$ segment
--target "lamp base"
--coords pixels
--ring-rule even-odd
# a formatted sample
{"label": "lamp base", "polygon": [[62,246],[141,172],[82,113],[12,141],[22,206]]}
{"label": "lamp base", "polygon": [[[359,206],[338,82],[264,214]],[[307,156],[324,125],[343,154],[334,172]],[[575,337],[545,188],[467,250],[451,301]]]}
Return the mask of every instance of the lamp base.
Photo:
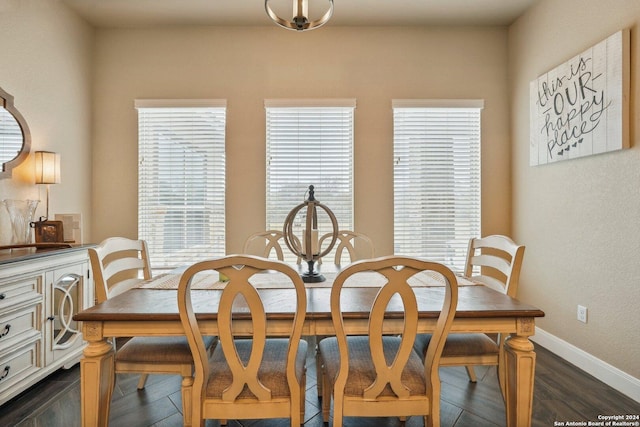
{"label": "lamp base", "polygon": [[317,272],[306,272],[301,275],[303,282],[308,283],[316,283],[323,282],[327,279],[325,277]]}
{"label": "lamp base", "polygon": [[309,260],[305,262],[307,262],[308,266],[308,271],[302,274],[301,275],[303,282],[308,283],[316,283],[323,282],[327,279],[324,276],[314,269],[315,260]]}

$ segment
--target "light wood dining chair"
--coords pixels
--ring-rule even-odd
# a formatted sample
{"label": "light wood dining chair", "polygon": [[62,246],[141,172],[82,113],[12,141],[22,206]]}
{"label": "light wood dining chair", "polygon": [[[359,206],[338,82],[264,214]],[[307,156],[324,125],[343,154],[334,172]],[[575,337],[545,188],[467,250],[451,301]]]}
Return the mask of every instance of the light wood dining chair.
{"label": "light wood dining chair", "polygon": [[[193,359],[186,337],[133,337],[117,349],[115,339],[113,343],[116,350],[114,369],[116,373],[141,373],[137,388],[144,389],[148,374],[169,374],[182,376],[182,396],[184,424],[191,425],[190,411],[187,405],[190,401],[193,370]],[[94,284],[97,304],[135,287],[152,276],[147,245],[144,240],[136,240],[120,237],[113,237],[105,240],[97,246],[88,249]],[[207,352],[212,353],[217,341],[216,337],[207,336],[205,340]]]}
{"label": "light wood dining chair", "polygon": [[[188,268],[181,276],[178,292],[178,305],[180,316],[195,362],[195,370],[191,411],[195,420],[200,420],[199,425],[204,426],[204,419],[219,419],[225,422],[229,419],[290,418],[292,426],[302,424],[304,417],[307,343],[301,337],[306,310],[306,291],[301,277],[293,268],[282,262],[248,255],[231,255],[218,259],[199,262]],[[216,320],[220,342],[209,359],[206,350],[192,304],[191,282],[194,275],[206,271],[215,271],[229,278],[216,302],[208,302],[206,306],[217,307]],[[258,292],[252,282],[252,277],[265,271],[282,276],[282,281],[295,290],[295,299],[283,303],[295,305],[295,316],[287,327],[283,325],[279,332],[288,338],[267,338],[267,323],[264,305]],[[240,300],[244,314],[249,313],[251,321],[251,339],[241,335],[243,331],[234,330],[233,308]]]}
{"label": "light wood dining chair", "polygon": [[[442,264],[412,258],[392,256],[355,262],[340,272],[334,281],[330,299],[332,318],[336,336],[323,339],[318,345],[323,363],[322,376],[323,392],[322,409],[324,422],[329,422],[331,396],[333,400],[333,427],[343,426],[343,416],[372,417],[406,417],[416,415],[423,415],[425,426],[440,426],[440,382],[438,370],[440,356],[454,317],[457,304],[457,278],[451,270]],[[418,310],[416,298],[408,279],[424,271],[433,271],[441,274],[445,280],[442,305],[438,307],[436,327],[425,358],[412,350],[418,324]],[[375,272],[385,280],[372,302],[367,335],[347,336],[343,324],[341,301],[343,291],[353,276]],[[402,335],[385,335],[385,316],[392,313],[396,321],[405,321]]]}
{"label": "light wood dining chair", "polygon": [[[372,241],[367,235],[349,230],[339,230],[335,246],[334,265],[345,265],[361,259],[370,259],[374,257],[374,246]],[[325,233],[319,240],[319,247],[322,248],[324,243],[328,244],[332,237],[332,233]],[[321,359],[316,350],[316,364],[317,372],[321,372]],[[317,380],[317,393],[320,398],[323,392],[321,382]],[[325,336],[316,336],[318,342]],[[318,263],[322,264],[322,259],[318,259]]]}
{"label": "light wood dining chair", "polygon": [[[362,259],[370,259],[374,257],[374,246],[372,241],[367,235],[349,230],[339,230],[335,247],[334,265],[344,265]],[[319,247],[322,248],[323,242],[331,240],[332,233],[326,233],[319,240]]]}
{"label": "light wood dining chair", "polygon": [[[492,235],[481,238],[472,238],[469,242],[465,266],[464,275],[493,289],[515,298],[517,294],[518,283],[524,255],[525,246],[516,244],[511,238],[500,235]],[[448,338],[442,354],[441,366],[465,366],[468,375],[471,382],[477,382],[477,377],[473,365],[496,365],[500,388],[504,398],[506,389],[506,367],[504,361],[504,345],[506,337],[502,334],[493,335],[481,334],[451,334]],[[419,334],[416,340],[415,348],[420,354],[424,354],[429,344],[431,336],[427,334]]]}
{"label": "light wood dining chair", "polygon": [[[283,248],[288,249],[284,243],[284,235],[282,231],[276,230],[269,230],[267,231],[254,233],[247,238],[243,246],[243,254],[253,255],[284,261],[285,259]],[[301,263],[301,259],[299,256],[296,261],[298,265]]]}
{"label": "light wood dining chair", "polygon": [[246,239],[243,248],[243,254],[255,255],[267,258],[273,258],[272,254],[274,254],[276,259],[282,261],[284,260],[283,246],[284,240],[284,236],[282,231],[274,230],[270,230],[262,232],[258,232],[251,235]]}

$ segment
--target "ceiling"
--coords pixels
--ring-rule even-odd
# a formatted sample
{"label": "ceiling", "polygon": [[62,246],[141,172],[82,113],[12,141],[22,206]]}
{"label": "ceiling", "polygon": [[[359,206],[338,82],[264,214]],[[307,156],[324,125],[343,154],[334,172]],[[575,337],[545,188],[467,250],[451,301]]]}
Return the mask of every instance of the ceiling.
{"label": "ceiling", "polygon": [[[274,25],[266,15],[263,0],[61,0],[96,27],[115,28],[126,28],[160,26],[203,25],[232,25],[255,26]],[[334,0],[335,7],[333,17],[327,26],[404,26],[427,25],[480,25],[485,26],[508,25],[539,0]],[[292,0],[271,0],[272,6],[282,17],[287,18],[292,14]],[[309,0],[310,15],[312,19],[320,15],[329,0]]]}

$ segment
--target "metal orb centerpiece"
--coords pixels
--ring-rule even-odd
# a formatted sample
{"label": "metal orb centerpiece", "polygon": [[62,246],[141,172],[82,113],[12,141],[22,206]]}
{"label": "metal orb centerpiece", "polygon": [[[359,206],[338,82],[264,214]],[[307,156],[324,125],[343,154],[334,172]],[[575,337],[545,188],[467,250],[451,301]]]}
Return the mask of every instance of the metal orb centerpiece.
{"label": "metal orb centerpiece", "polygon": [[[292,253],[307,262],[308,267],[307,271],[302,274],[303,281],[307,283],[315,283],[325,281],[325,277],[315,270],[314,265],[316,261],[320,259],[331,251],[336,242],[339,230],[336,217],[330,209],[315,199],[314,190],[314,186],[310,185],[308,191],[308,198],[302,203],[291,210],[284,222],[283,231],[285,243]],[[322,251],[319,245],[318,226],[318,209],[324,210],[331,221],[332,227],[332,237],[328,246]],[[302,239],[300,239],[295,235],[293,227],[296,218],[303,209],[306,213],[305,222]]]}

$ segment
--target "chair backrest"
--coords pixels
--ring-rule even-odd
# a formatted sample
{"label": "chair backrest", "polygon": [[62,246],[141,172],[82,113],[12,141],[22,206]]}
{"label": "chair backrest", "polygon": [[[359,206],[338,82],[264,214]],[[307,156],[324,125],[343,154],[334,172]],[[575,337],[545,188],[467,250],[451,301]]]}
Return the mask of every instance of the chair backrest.
{"label": "chair backrest", "polygon": [[[259,400],[270,399],[271,391],[262,384],[258,378],[258,370],[262,360],[267,336],[265,312],[265,307],[258,292],[252,282],[252,277],[257,274],[265,273],[282,275],[281,285],[290,284],[295,291],[295,298],[279,303],[279,308],[284,304],[294,303],[293,310],[295,314],[289,327],[283,326],[282,332],[289,336],[289,347],[287,353],[287,380],[290,390],[299,386],[295,373],[295,362],[306,312],[306,293],[304,283],[298,273],[291,267],[283,262],[247,255],[231,255],[218,259],[199,262],[186,269],[180,279],[178,291],[178,305],[181,321],[193,355],[195,370],[193,394],[193,402],[200,402],[209,374],[208,357],[191,301],[191,281],[196,274],[209,271],[224,275],[228,278],[219,298],[217,313],[218,336],[227,362],[233,374],[232,383],[223,394],[223,401],[234,401],[246,386]],[[250,356],[246,364],[242,361],[234,340],[239,331],[234,331],[233,312],[234,301],[237,305],[244,298],[243,314],[250,313],[252,346]],[[214,309],[215,304],[209,305]]]}
{"label": "chair backrest", "polygon": [[[383,283],[371,305],[368,329],[372,360],[376,368],[376,378],[365,392],[365,399],[374,399],[380,395],[388,384],[398,397],[408,397],[408,392],[401,382],[402,373],[412,351],[417,331],[418,319],[418,305],[412,286],[407,282],[415,275],[431,271],[441,274],[445,278],[444,297],[436,325],[425,359],[425,376],[427,383],[427,393],[439,395],[440,385],[438,367],[445,341],[456,311],[458,294],[458,283],[455,274],[447,267],[438,263],[406,257],[390,256],[369,260],[358,261],[348,266],[337,275],[331,291],[331,310],[340,356],[340,368],[335,385],[336,389],[344,389],[348,375],[349,351],[342,318],[341,297],[345,284],[354,275],[375,273],[383,278]],[[385,355],[383,347],[384,321],[388,311],[393,311],[396,320],[400,311],[404,320],[404,329],[396,355]],[[393,298],[400,296],[401,303]],[[368,302],[360,301],[364,304],[368,307]],[[372,281],[380,281],[371,277]]]}
{"label": "chair backrest", "polygon": [[[512,297],[516,297],[525,248],[525,246],[516,244],[511,238],[500,235],[492,235],[480,238],[472,238],[469,242],[464,275],[472,278],[494,289],[507,294]],[[474,273],[474,267],[479,267],[481,271]]]}
{"label": "chair backrest", "polygon": [[[267,231],[254,233],[246,239],[243,248],[243,254],[252,255],[284,261],[285,259],[283,248],[288,249],[284,241],[284,235],[282,231],[276,230],[269,230]],[[301,263],[301,257],[297,257],[296,261],[297,265]]]}
{"label": "chair backrest", "polygon": [[270,259],[272,253],[275,253],[275,258],[283,262],[284,258],[283,250],[284,236],[282,231],[274,230],[269,230],[262,232],[254,233],[246,239],[243,249],[244,254],[255,255]]}
{"label": "chair backrest", "polygon": [[143,240],[134,240],[122,237],[113,237],[105,240],[95,247],[88,249],[94,283],[97,302],[100,303],[133,287],[142,281],[152,278],[147,243]]}
{"label": "chair backrest", "polygon": [[[367,235],[348,230],[340,230],[338,233],[335,248],[334,264],[339,265],[344,265],[357,260],[366,259],[372,259],[374,256],[374,246],[372,241]],[[318,247],[322,248],[323,242],[331,240],[332,233],[327,233],[320,238]]]}

